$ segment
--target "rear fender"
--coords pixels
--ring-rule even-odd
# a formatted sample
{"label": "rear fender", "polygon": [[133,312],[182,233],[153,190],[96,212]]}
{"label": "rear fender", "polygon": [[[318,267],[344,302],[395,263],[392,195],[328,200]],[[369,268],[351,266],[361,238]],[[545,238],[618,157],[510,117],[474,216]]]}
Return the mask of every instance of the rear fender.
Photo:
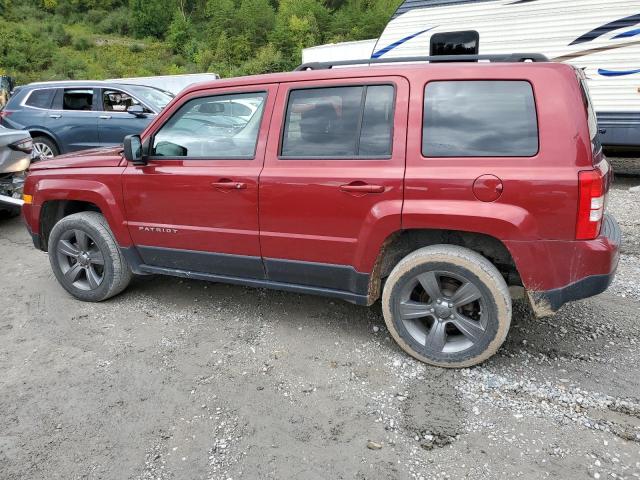
{"label": "rear fender", "polygon": [[537,223],[530,213],[522,207],[511,205],[485,202],[458,200],[415,200],[405,201],[403,209],[402,224],[402,229],[438,229],[464,231],[484,234],[498,239],[502,241],[538,238],[538,228]]}

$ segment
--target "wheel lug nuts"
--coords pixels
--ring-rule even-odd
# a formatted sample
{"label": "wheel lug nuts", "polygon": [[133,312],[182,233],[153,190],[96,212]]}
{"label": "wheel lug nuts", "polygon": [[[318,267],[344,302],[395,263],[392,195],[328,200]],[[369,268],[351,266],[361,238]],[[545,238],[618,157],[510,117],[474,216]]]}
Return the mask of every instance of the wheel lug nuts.
{"label": "wheel lug nuts", "polygon": [[437,299],[437,303],[440,304],[442,303],[442,300],[441,299]]}

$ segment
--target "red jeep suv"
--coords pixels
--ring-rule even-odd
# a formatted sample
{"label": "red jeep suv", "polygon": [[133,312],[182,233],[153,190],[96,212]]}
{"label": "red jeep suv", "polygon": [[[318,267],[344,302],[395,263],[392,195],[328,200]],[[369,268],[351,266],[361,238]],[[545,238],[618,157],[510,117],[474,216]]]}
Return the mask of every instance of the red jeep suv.
{"label": "red jeep suv", "polygon": [[230,79],[192,86],[173,100],[140,136],[128,136],[123,147],[65,155],[33,165],[26,181],[23,214],[36,247],[48,252],[53,272],[62,286],[80,300],[101,301],[122,292],[134,274],[162,274],[336,297],[368,306],[380,298],[387,327],[402,349],[417,359],[437,366],[462,367],[479,363],[495,353],[508,334],[512,313],[511,287],[523,287],[536,314],[549,315],[566,302],[598,294],[609,286],[617,266],[621,234],[615,220],[604,213],[612,172],[599,143],[596,121],[582,72],[566,64],[546,62],[539,55],[396,59],[388,64],[334,68],[328,64],[305,65],[300,71]]}

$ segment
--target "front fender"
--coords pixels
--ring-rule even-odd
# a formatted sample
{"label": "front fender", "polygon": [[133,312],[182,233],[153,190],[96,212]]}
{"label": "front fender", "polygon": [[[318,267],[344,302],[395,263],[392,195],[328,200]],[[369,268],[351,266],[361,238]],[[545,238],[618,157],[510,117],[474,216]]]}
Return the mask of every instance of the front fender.
{"label": "front fender", "polygon": [[97,206],[104,216],[119,245],[123,247],[131,246],[132,242],[123,214],[124,210],[121,190],[119,182],[111,186],[103,182],[96,180],[72,178],[59,179],[44,178],[36,181],[34,191],[34,209],[39,212],[44,204],[49,201],[79,201],[91,203]]}

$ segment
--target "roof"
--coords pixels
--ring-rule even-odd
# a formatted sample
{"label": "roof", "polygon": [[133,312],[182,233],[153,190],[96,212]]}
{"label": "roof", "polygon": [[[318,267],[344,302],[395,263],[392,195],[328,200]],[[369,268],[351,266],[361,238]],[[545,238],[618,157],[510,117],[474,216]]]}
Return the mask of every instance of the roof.
{"label": "roof", "polygon": [[447,62],[445,63],[403,63],[397,64],[391,63],[372,66],[367,65],[344,67],[329,69],[300,71],[266,74],[222,79],[214,81],[198,83],[186,88],[181,94],[212,88],[219,88],[276,83],[283,83],[300,81],[337,79],[359,77],[394,76],[403,75],[424,74],[426,69],[496,69],[504,71],[505,66],[512,69],[565,68],[572,68],[566,64],[551,62],[520,62],[516,63],[462,62]]}
{"label": "roof", "polygon": [[[142,85],[127,84],[126,82],[114,82],[94,80],[66,80],[64,81],[55,81],[33,82],[25,85],[21,85],[20,88],[49,87],[71,87],[80,88],[84,87],[88,88],[99,87],[112,87],[116,86],[126,88],[131,86],[135,87],[144,86]],[[151,88],[158,88],[156,87],[148,86]]]}

